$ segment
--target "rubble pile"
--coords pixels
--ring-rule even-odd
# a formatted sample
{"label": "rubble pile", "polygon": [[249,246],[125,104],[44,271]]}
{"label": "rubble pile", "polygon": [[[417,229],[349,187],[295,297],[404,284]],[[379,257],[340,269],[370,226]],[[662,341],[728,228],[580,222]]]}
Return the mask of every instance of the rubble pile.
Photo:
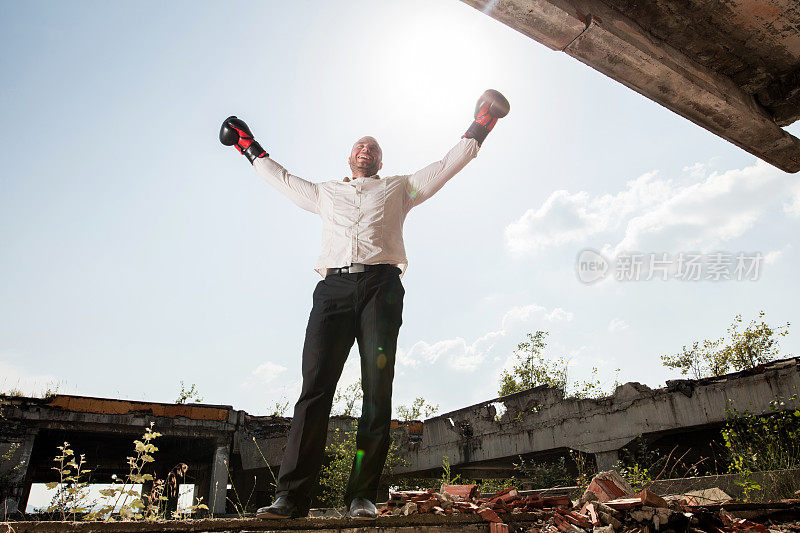
{"label": "rubble pile", "polygon": [[[463,513],[476,514],[491,524],[490,531],[494,533],[509,532],[509,523],[525,522],[528,533],[741,533],[745,532],[760,533],[800,531],[800,499],[760,504],[744,504],[734,502],[720,489],[662,497],[645,489],[636,493],[615,470],[596,475],[579,501],[572,501],[568,495],[550,496],[523,493],[512,487],[482,499],[477,485],[443,485],[439,491],[427,490],[391,492],[388,502],[379,511],[379,516],[426,514],[449,515]],[[757,523],[755,517],[767,518],[777,513],[784,519],[774,523],[767,519]]]}

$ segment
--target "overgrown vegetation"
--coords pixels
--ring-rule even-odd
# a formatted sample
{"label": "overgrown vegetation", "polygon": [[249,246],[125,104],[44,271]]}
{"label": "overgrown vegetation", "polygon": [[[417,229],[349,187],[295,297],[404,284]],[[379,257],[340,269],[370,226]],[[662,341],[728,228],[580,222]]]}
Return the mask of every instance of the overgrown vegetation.
{"label": "overgrown vegetation", "polygon": [[234,480],[231,474],[227,459],[224,462],[228,476],[228,483],[229,483],[233,493],[233,498],[226,496],[227,503],[230,503],[239,518],[245,518],[247,512],[250,507],[250,503],[257,483],[257,476],[253,475],[253,484],[250,492],[245,501],[242,501]]}
{"label": "overgrown vegetation", "polygon": [[63,521],[69,517],[73,522],[77,515],[87,513],[91,506],[87,506],[88,500],[88,487],[87,476],[92,471],[86,468],[85,456],[82,454],[77,460],[67,441],[57,448],[61,451],[54,459],[55,465],[52,469],[58,471],[59,481],[46,483],[47,489],[57,489],[46,511],[55,513],[60,516]]}
{"label": "overgrown vegetation", "polygon": [[[337,428],[329,437],[325,452],[329,457],[330,461],[321,468],[319,483],[322,489],[321,499],[328,507],[339,507],[344,505],[344,497],[353,462],[356,458],[358,451],[356,447],[356,430],[344,432]],[[393,440],[390,444],[386,461],[382,474],[384,476],[391,476],[395,468],[406,462],[399,454],[397,444]]]}
{"label": "overgrown vegetation", "polygon": [[27,397],[45,399],[45,400],[50,399],[57,395],[60,387],[60,383],[52,381],[48,382],[44,391],[38,392],[35,391],[28,393],[19,388],[15,387],[9,389],[4,392],[0,392],[0,396],[12,397],[13,398]]}
{"label": "overgrown vegetation", "polygon": [[779,338],[789,334],[789,322],[782,326],[771,326],[764,321],[765,313],[762,309],[756,319],[751,320],[742,330],[743,319],[741,314],[736,315],[724,336],[714,339],[707,339],[694,342],[690,347],[684,346],[679,353],[661,356],[663,366],[679,370],[683,375],[688,375],[695,379],[720,376],[733,371],[746,370],[779,358]]}
{"label": "overgrown vegetation", "polygon": [[516,363],[511,370],[504,370],[500,377],[500,386],[498,394],[504,396],[525,390],[544,385],[560,389],[565,395],[580,398],[597,398],[606,395],[597,374],[599,369],[593,367],[589,380],[581,381],[569,381],[568,376],[567,360],[563,358],[550,358],[543,353],[547,345],[545,341],[548,332],[539,330],[534,333],[527,333],[527,340],[519,343],[514,353]]}
{"label": "overgrown vegetation", "polygon": [[269,416],[278,417],[284,417],[288,411],[289,405],[289,401],[282,397],[283,402],[279,401],[275,401],[274,405],[269,409]]}
{"label": "overgrown vegetation", "polygon": [[439,411],[439,405],[428,404],[423,397],[417,397],[409,406],[401,405],[397,406],[396,410],[399,420],[404,421],[424,420],[433,416]]}
{"label": "overgrown vegetation", "polygon": [[358,417],[361,411],[361,402],[363,399],[363,392],[360,378],[346,387],[338,387],[334,396],[332,413],[336,415]]}
{"label": "overgrown vegetation", "polygon": [[544,331],[527,334],[528,340],[519,343],[514,353],[517,362],[511,371],[506,370],[501,373],[499,395],[504,396],[542,385],[546,385],[565,390],[567,381],[566,362],[551,360],[543,356],[542,352],[547,346],[545,339],[548,333]]}
{"label": "overgrown vegetation", "polygon": [[198,403],[202,403],[204,399],[200,396],[199,391],[194,383],[192,383],[189,389],[186,389],[183,380],[180,383],[180,389],[178,397],[175,402],[177,404],[185,404],[189,402]]}
{"label": "overgrown vegetation", "polygon": [[569,470],[567,466],[565,457],[562,456],[551,462],[541,462],[530,460],[526,460],[521,457],[514,464],[515,469],[521,482],[525,483],[526,488],[532,489],[547,488],[562,486],[570,486],[576,484],[576,477]]}
{"label": "overgrown vegetation", "polygon": [[[12,487],[14,481],[17,477],[23,464],[18,462],[6,470],[0,470],[0,501],[4,500],[8,495]],[[6,465],[10,463],[20,446],[20,442],[10,442],[8,447],[0,456],[0,465]],[[0,420],[4,419],[0,410]],[[2,399],[0,399],[0,408],[2,408]]]}
{"label": "overgrown vegetation", "polygon": [[796,394],[787,400],[778,398],[770,402],[771,414],[761,415],[740,412],[734,409],[730,410],[728,420],[722,431],[725,446],[729,454],[730,463],[729,471],[742,477],[741,486],[747,500],[756,492],[764,492],[773,497],[788,497],[799,487],[793,486],[763,486],[754,479],[753,473],[800,468],[800,405]]}
{"label": "overgrown vegetation", "polygon": [[[165,480],[157,479],[151,474],[144,472],[145,466],[155,461],[153,455],[158,450],[153,441],[162,434],[154,431],[152,422],[145,430],[141,440],[134,440],[135,455],[127,457],[129,472],[122,478],[114,476],[112,487],[98,491],[102,496],[100,501],[90,500],[89,473],[84,455],[77,456],[68,442],[58,447],[60,452],[54,459],[55,465],[52,469],[57,472],[59,480],[45,484],[47,488],[56,491],[45,512],[54,513],[63,520],[76,520],[79,516],[84,520],[111,520],[117,518],[128,520],[151,520],[172,518],[177,515],[169,513],[165,504],[171,491],[176,498],[178,484],[188,467],[182,463],[176,466]],[[199,502],[183,511],[189,513],[199,510],[208,510],[207,506]],[[145,494],[136,487],[151,483],[150,490]]]}

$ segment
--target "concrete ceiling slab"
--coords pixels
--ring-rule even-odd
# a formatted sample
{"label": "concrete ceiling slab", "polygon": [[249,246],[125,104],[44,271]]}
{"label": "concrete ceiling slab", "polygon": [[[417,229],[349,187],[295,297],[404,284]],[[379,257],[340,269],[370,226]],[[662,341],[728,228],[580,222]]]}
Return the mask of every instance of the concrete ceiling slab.
{"label": "concrete ceiling slab", "polygon": [[461,0],[499,21],[554,50],[562,51],[786,172],[800,172],[800,140],[780,128],[800,118],[800,7],[790,0]]}

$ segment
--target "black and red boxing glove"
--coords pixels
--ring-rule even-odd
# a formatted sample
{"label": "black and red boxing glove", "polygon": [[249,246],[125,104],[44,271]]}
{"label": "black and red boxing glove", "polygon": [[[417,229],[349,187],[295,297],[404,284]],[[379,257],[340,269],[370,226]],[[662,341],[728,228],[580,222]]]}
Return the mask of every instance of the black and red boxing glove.
{"label": "black and red boxing glove", "polygon": [[229,116],[222,124],[219,135],[220,142],[224,145],[229,146],[234,145],[239,152],[246,156],[252,165],[256,158],[264,157],[268,157],[268,155],[258,142],[255,141],[249,128],[245,122],[235,116]]}
{"label": "black and red boxing glove", "polygon": [[480,146],[496,123],[498,119],[507,115],[510,109],[510,105],[507,99],[499,92],[495,90],[489,89],[484,92],[479,99],[476,105],[474,121],[462,137],[467,138],[475,138]]}

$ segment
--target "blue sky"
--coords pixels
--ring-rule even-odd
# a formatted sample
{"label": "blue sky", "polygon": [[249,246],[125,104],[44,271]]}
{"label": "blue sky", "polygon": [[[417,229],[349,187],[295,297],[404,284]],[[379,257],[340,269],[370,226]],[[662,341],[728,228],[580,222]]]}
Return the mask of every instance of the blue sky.
{"label": "blue sky", "polygon": [[[262,182],[242,157],[216,140],[220,121],[233,113],[246,120],[271,156],[295,174],[317,181],[343,178],[351,144],[362,135],[375,135],[384,149],[384,175],[412,172],[444,155],[470,124],[476,98],[488,87],[502,91],[511,102],[511,113],[498,124],[473,162],[406,220],[405,235],[409,264],[394,396],[396,405],[420,396],[448,411],[496,396],[499,375],[527,331],[549,330],[548,355],[568,358],[571,377],[584,380],[595,365],[603,382],[638,381],[656,387],[677,374],[662,367],[659,356],[698,339],[721,335],[738,312],[748,320],[764,309],[771,323],[797,322],[796,245],[800,208],[799,178],[783,173],[565,55],[552,51],[456,0],[398,2],[6,2],[0,5],[0,110],[4,119],[0,142],[0,388],[37,392],[56,382],[63,393],[169,402],[177,397],[180,381],[196,384],[205,400],[265,415],[276,401],[294,401],[299,392],[301,342],[318,275],[312,270],[320,241],[320,222]],[[611,257],[626,250],[674,254],[692,251],[760,252],[765,258],[758,281],[605,281],[587,286],[577,279],[574,260],[583,248],[594,248]],[[356,350],[345,368],[342,386],[358,378]],[[785,354],[795,353],[799,342],[792,333],[781,342]]]}

